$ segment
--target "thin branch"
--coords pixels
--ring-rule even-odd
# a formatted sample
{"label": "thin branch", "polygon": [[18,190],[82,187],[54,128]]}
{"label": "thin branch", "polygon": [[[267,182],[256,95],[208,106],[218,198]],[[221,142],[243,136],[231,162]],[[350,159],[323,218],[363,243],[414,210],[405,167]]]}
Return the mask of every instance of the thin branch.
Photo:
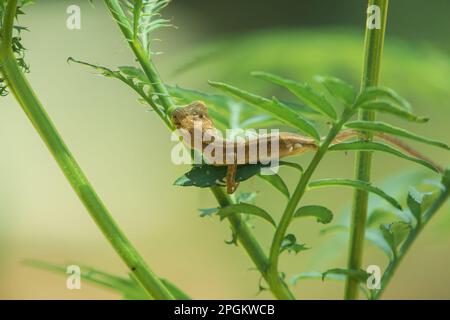
{"label": "thin branch", "polygon": [[8,0],[2,33],[4,37],[0,47],[0,60],[2,67],[2,72],[7,80],[8,86],[15,97],[54,157],[70,184],[85,206],[100,229],[113,247],[145,290],[156,299],[173,299],[171,294],[159,279],[147,265],[134,247],[126,237],[111,216],[59,134],[31,86],[20,70],[11,48],[13,22],[16,14],[17,0]]}

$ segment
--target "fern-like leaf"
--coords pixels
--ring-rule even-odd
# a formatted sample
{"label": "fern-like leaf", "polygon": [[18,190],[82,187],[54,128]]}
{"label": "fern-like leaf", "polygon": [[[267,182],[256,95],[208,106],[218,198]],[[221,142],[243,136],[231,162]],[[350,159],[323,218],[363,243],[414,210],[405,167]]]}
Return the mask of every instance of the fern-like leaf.
{"label": "fern-like leaf", "polygon": [[117,21],[131,31],[130,32],[131,37],[127,41],[139,41],[148,52],[153,54],[150,49],[150,45],[153,39],[150,36],[151,33],[158,29],[166,27],[172,27],[173,25],[169,19],[162,18],[161,12],[170,2],[170,0],[119,0],[120,5],[125,13],[126,23],[123,21]]}
{"label": "fern-like leaf", "polygon": [[[22,43],[22,39],[21,35],[22,31],[29,31],[26,27],[18,25],[14,25],[13,36],[11,45],[13,51],[16,56],[18,64],[22,72],[27,73],[30,71],[29,66],[25,60],[25,55],[26,49]],[[3,23],[6,5],[6,0],[0,0],[0,43],[1,45],[4,31],[3,28]],[[34,2],[31,0],[22,0],[18,2],[18,7],[16,13],[16,20],[19,16],[24,14],[22,8]],[[6,82],[4,78],[0,76],[0,96],[6,96],[8,93]],[[1,59],[0,61],[0,72],[1,70]]]}

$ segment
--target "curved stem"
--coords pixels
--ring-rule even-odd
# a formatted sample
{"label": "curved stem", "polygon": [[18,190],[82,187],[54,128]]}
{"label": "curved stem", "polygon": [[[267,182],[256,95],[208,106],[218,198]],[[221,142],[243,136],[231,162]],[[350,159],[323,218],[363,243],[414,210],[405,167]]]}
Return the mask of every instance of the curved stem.
{"label": "curved stem", "polygon": [[[105,0],[106,5],[116,21],[125,38],[127,39],[130,47],[152,86],[155,93],[156,92],[167,114],[170,114],[176,107],[158,73],[152,61],[138,40],[134,38],[127,18],[117,0]],[[268,272],[268,259],[260,245],[253,235],[251,231],[242,219],[241,214],[234,214],[227,218],[237,236],[238,240],[262,275],[269,285],[271,291],[278,299],[291,300],[295,298],[283,280],[279,278],[275,281],[269,281]],[[224,207],[233,203],[232,199],[219,187],[211,187],[211,191],[220,205]]]}
{"label": "curved stem", "polygon": [[343,119],[334,125],[317,151],[296,187],[296,188],[286,207],[276,231],[271,246],[269,260],[270,260],[269,275],[270,280],[276,282],[280,278],[278,268],[278,263],[281,245],[291,221],[296,208],[304,194],[310,179],[315,170],[325,154],[328,148],[338,134],[344,124],[347,120],[347,116],[344,116]]}
{"label": "curved stem", "polygon": [[[227,218],[233,229],[239,242],[244,248],[257,268],[268,284],[275,297],[282,300],[295,300],[295,298],[287,286],[281,278],[278,278],[277,281],[272,281],[268,273],[269,261],[267,257],[259,244],[252,234],[245,222],[239,214],[234,214],[227,217]],[[219,187],[212,187],[211,190],[216,198],[221,207],[225,207],[235,202]]]}
{"label": "curved stem", "polygon": [[[379,29],[371,29],[366,25],[365,46],[365,58],[363,74],[361,84],[361,91],[368,87],[379,85],[378,84],[381,62],[381,58],[384,41],[384,37],[386,28],[388,0],[368,0],[369,6],[375,5],[380,9],[379,16],[374,18],[380,19],[381,24]],[[368,202],[368,192],[363,190],[355,190],[354,194],[352,212],[351,229],[347,268],[352,270],[361,268],[362,261],[365,230]],[[355,175],[356,179],[362,181],[370,181],[372,158],[372,152],[361,151],[356,153]],[[357,299],[359,291],[358,286],[358,280],[347,276],[345,291],[345,299]],[[371,121],[375,120],[375,112],[371,111],[363,110],[359,112],[359,119]],[[364,140],[372,140],[372,134],[367,132]]]}
{"label": "curved stem", "polygon": [[379,299],[385,290],[390,281],[395,273],[402,260],[409,250],[414,242],[425,226],[430,220],[434,215],[442,206],[450,196],[450,190],[449,186],[445,186],[445,189],[433,203],[426,211],[423,216],[422,224],[416,226],[416,228],[411,231],[406,239],[402,245],[395,259],[391,261],[383,275],[381,282],[381,289],[375,292],[372,299]]}
{"label": "curved stem", "polygon": [[150,269],[117,225],[91,185],[62,139],[30,85],[20,70],[11,47],[12,32],[17,4],[17,0],[8,0],[2,33],[3,39],[0,48],[1,70],[7,80],[8,86],[54,157],[69,182],[105,236],[136,278],[149,294],[156,299],[174,299],[160,280]]}

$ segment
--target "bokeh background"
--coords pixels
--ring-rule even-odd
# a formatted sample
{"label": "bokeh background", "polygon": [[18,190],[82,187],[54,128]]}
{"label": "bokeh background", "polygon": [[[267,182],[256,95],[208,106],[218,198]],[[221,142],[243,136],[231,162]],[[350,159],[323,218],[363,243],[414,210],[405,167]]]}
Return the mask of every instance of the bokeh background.
{"label": "bokeh background", "polygon": [[[136,96],[120,83],[94,75],[90,70],[65,62],[69,56],[113,67],[134,64],[133,59],[121,35],[99,0],[93,8],[85,1],[41,1],[27,9],[21,22],[32,30],[24,35],[24,43],[28,49],[27,59],[31,66],[30,80],[61,133],[114,216],[154,270],[160,275],[171,280],[196,298],[250,299],[271,298],[268,292],[257,294],[259,277],[242,249],[224,243],[230,236],[229,226],[212,218],[200,218],[196,209],[214,206],[214,200],[208,190],[176,187],[171,183],[189,167],[173,165],[170,160],[171,138],[163,124],[137,101]],[[167,83],[213,92],[206,84],[207,79],[225,81],[268,95],[276,92],[248,75],[251,70],[263,70],[276,72],[301,80],[310,80],[316,72],[337,75],[357,85],[361,71],[366,0],[294,0],[270,1],[174,0],[166,12],[178,28],[165,30],[157,35],[164,41],[155,43],[155,50],[165,52],[155,60]],[[81,204],[16,102],[10,96],[0,100],[0,299],[118,299],[121,295],[83,282],[81,290],[67,290],[64,275],[32,268],[23,264],[24,259],[37,259],[61,265],[75,263],[126,276],[126,269],[99,231]],[[433,121],[425,125],[407,126],[417,132],[448,142],[450,138],[448,126],[450,111],[450,39],[449,0],[400,0],[391,2],[381,80],[384,85],[391,86],[413,103],[417,113],[429,115]],[[447,205],[436,217],[423,233],[401,266],[383,298],[413,299],[450,299],[450,213]],[[345,266],[346,246],[345,237],[319,236],[322,226],[311,220],[293,225],[292,231],[313,249],[297,255],[282,255],[282,268],[290,275],[304,271],[323,271],[329,268]],[[330,189],[308,193],[306,203],[324,203],[336,213],[336,221],[344,219],[352,192],[346,189]],[[343,284],[310,280],[298,284],[293,289],[299,298],[342,298]],[[375,155],[374,179],[378,184],[403,172],[418,170],[415,166],[389,156]],[[253,179],[241,185],[242,190],[259,190],[257,204],[271,210],[278,219],[284,204],[284,198],[265,184]],[[329,156],[321,165],[317,177],[352,177],[353,156],[337,153]],[[73,3],[82,8],[82,30],[66,29],[66,8]],[[368,246],[363,263],[385,266],[386,260],[375,248]],[[268,247],[272,230],[255,219],[255,233],[264,247]],[[450,154],[423,146],[424,152],[442,164],[450,164]],[[297,179],[287,171],[281,171],[289,185],[293,186]],[[306,164],[309,155],[297,160]]]}

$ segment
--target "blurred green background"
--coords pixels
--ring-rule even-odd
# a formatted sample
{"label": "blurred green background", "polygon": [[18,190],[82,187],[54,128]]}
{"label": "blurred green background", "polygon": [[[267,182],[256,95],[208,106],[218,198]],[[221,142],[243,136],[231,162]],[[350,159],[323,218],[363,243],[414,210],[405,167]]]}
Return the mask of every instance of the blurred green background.
{"label": "blurred green background", "polygon": [[[251,299],[272,297],[267,291],[257,295],[259,277],[242,249],[223,244],[231,235],[228,226],[217,219],[199,218],[196,209],[215,206],[210,191],[172,186],[173,181],[187,170],[188,166],[174,166],[170,160],[171,141],[169,133],[157,118],[136,101],[136,96],[120,83],[93,75],[90,70],[65,63],[69,56],[108,66],[131,65],[133,59],[121,35],[99,0],[93,9],[86,1],[52,1],[46,0],[28,8],[21,22],[32,30],[23,36],[31,69],[30,80],[61,133],[112,213],[155,271],[175,283],[196,298]],[[332,1],[286,0],[274,2],[204,0],[174,0],[165,14],[173,19],[179,29],[167,29],[157,35],[164,40],[153,45],[155,50],[165,52],[155,59],[163,76],[170,83],[209,91],[206,80],[225,81],[268,95],[276,91],[248,75],[251,70],[267,70],[309,82],[315,73],[327,73],[345,78],[357,86],[362,65],[363,29],[366,2],[361,0]],[[82,290],[66,290],[65,277],[24,266],[22,260],[33,258],[63,265],[73,263],[90,266],[125,276],[126,268],[107,243],[73,192],[43,144],[12,97],[8,96],[0,101],[0,298],[116,299],[121,296],[82,282]],[[416,131],[449,143],[450,92],[449,0],[391,1],[381,80],[383,84],[394,88],[413,103],[417,113],[429,115],[432,120],[427,125],[407,127]],[[420,298],[450,299],[450,234],[450,213],[447,205],[426,229],[402,264],[384,297],[405,299]],[[345,266],[346,240],[319,235],[322,226],[311,220],[293,225],[292,232],[312,249],[297,255],[283,255],[282,267],[289,275],[310,270],[323,271],[329,268]],[[342,219],[352,193],[349,189],[330,189],[308,193],[304,203],[324,203],[336,212],[336,221]],[[299,298],[341,299],[343,288],[342,283],[305,281],[293,288]],[[260,194],[256,204],[271,210],[278,219],[285,200],[268,186],[253,179],[241,185],[241,190],[257,190]],[[315,177],[352,177],[353,155],[329,154]],[[417,170],[416,166],[377,153],[373,176],[378,183],[403,171]],[[71,31],[66,28],[66,8],[71,4],[79,4],[82,10],[82,29]],[[384,267],[386,260],[375,248],[368,246],[363,265],[377,264]],[[255,233],[267,249],[272,229],[255,220]],[[424,146],[424,152],[442,164],[450,164],[449,153]],[[291,187],[297,180],[283,169],[281,173]],[[307,164],[308,155],[298,160]]]}

